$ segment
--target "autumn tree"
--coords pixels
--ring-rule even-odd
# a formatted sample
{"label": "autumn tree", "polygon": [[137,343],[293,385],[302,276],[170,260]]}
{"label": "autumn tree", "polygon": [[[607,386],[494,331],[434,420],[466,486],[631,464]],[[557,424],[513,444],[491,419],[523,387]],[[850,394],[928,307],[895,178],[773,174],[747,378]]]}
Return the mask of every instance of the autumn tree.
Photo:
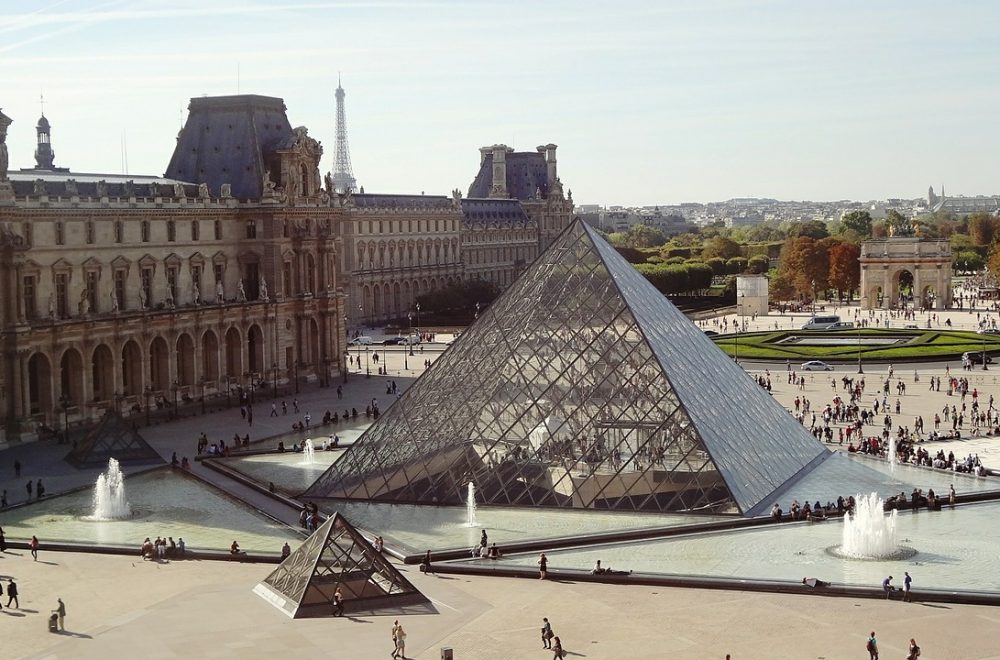
{"label": "autumn tree", "polygon": [[787,239],[782,249],[779,270],[779,274],[786,278],[795,292],[803,296],[812,296],[814,292],[826,288],[829,263],[827,256],[819,246],[815,239],[807,236],[800,236]]}
{"label": "autumn tree", "polygon": [[973,243],[978,246],[993,245],[995,235],[997,230],[997,223],[996,219],[986,213],[974,213],[968,217],[968,234]]}
{"label": "autumn tree", "polygon": [[740,256],[741,252],[740,245],[731,239],[721,236],[717,236],[705,242],[702,251],[702,260],[707,261],[713,258],[721,258],[725,260],[735,257]]}
{"label": "autumn tree", "polygon": [[852,300],[853,293],[858,287],[860,283],[860,247],[852,243],[840,243],[832,247],[829,252],[829,285],[838,291],[838,297],[842,299],[846,291],[848,302]]}

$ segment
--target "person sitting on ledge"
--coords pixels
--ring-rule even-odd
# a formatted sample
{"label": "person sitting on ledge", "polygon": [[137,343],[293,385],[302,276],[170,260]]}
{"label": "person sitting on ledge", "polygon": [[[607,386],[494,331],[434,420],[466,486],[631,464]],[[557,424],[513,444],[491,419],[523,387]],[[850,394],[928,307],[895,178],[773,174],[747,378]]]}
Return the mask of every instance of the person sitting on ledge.
{"label": "person sitting on ledge", "polygon": [[802,580],[802,584],[813,588],[824,587],[830,586],[830,583],[816,578],[804,577]]}
{"label": "person sitting on ledge", "polygon": [[283,441],[279,441],[277,448],[278,453],[279,452],[284,452],[285,450],[284,444]]}
{"label": "person sitting on ledge", "polygon": [[489,547],[488,556],[490,559],[495,560],[499,559],[503,556],[500,551],[495,542]]}
{"label": "person sitting on ledge", "polygon": [[181,462],[181,469],[186,470],[190,470],[190,464],[187,457],[183,456]]}
{"label": "person sitting on ledge", "polygon": [[591,572],[593,575],[598,575],[606,573],[606,569],[601,565],[601,560],[598,559],[594,567]]}
{"label": "person sitting on ledge", "polygon": [[230,552],[231,556],[236,557],[246,557],[246,552],[241,550],[236,540],[231,543]]}
{"label": "person sitting on ledge", "polygon": [[771,509],[771,518],[775,521],[780,521],[782,517],[782,510],[776,502]]}
{"label": "person sitting on ledge", "polygon": [[431,570],[431,564],[432,558],[431,551],[428,549],[425,554],[423,559],[420,565],[420,571],[428,574]]}
{"label": "person sitting on ledge", "polygon": [[143,560],[153,560],[154,545],[147,536],[141,547],[141,556]]}

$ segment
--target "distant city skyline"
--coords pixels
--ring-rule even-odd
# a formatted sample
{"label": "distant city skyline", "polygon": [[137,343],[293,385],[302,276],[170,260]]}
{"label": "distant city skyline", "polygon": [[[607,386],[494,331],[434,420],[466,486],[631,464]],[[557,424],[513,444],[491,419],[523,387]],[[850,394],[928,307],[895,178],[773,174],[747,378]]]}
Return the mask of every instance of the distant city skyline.
{"label": "distant city skyline", "polygon": [[343,74],[355,177],[370,192],[446,194],[467,189],[478,168],[479,146],[502,143],[524,152],[551,141],[559,145],[559,174],[578,204],[634,206],[718,201],[744,197],[818,201],[917,198],[943,183],[951,196],[1000,193],[993,155],[1000,147],[992,116],[1000,92],[990,83],[1000,62],[994,34],[1000,7],[985,1],[948,5],[898,0],[876,4],[850,1],[827,5],[786,1],[580,2],[372,2],[198,3],[188,0],[57,2],[10,2],[0,20],[2,79],[0,106],[14,121],[7,138],[12,169],[34,167],[35,130],[43,93],[57,164],[78,171],[122,172],[124,141],[130,174],[163,174],[191,96],[251,93],[284,97],[292,125],[305,125],[324,144],[323,172],[334,169],[336,75]]}

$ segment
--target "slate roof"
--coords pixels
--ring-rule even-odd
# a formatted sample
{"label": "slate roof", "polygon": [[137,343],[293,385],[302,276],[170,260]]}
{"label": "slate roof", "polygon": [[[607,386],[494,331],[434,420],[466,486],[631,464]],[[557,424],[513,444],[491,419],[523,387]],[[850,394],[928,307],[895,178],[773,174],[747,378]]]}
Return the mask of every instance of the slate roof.
{"label": "slate roof", "polygon": [[[207,184],[212,195],[218,197],[222,183],[230,183],[232,195],[240,200],[261,198],[263,176],[265,171],[264,154],[273,151],[293,137],[292,129],[285,112],[286,108],[283,99],[257,95],[240,95],[196,98],[191,99],[188,119],[178,138],[174,152],[164,177]],[[277,173],[272,173],[272,179],[277,179]]]}
{"label": "slate roof", "polygon": [[[506,154],[507,188],[509,196],[514,199],[526,200],[535,198],[536,190],[540,189],[542,196],[547,196],[549,187],[545,154],[537,152],[512,152]],[[489,198],[492,182],[492,170],[493,158],[492,153],[487,153],[481,165],[480,169],[469,189],[467,198]]]}
{"label": "slate roof", "polygon": [[395,208],[418,209],[450,209],[452,205],[451,198],[439,195],[376,194],[365,193],[352,195],[354,205],[359,208]]}
{"label": "slate roof", "polygon": [[470,199],[466,198],[461,200],[461,206],[463,214],[463,221],[466,226],[501,226],[528,225],[530,221],[519,200],[511,199]]}
{"label": "slate roof", "polygon": [[[142,175],[128,175],[109,173],[80,173],[63,170],[22,169],[8,174],[17,196],[30,196],[35,194],[35,180],[42,179],[46,194],[53,197],[62,196],[99,197],[98,191],[99,181],[104,181],[107,196],[111,198],[142,197],[174,197],[174,184],[181,183],[184,187],[186,197],[197,197],[198,189],[196,184],[156,176]],[[75,181],[76,193],[70,189]]]}

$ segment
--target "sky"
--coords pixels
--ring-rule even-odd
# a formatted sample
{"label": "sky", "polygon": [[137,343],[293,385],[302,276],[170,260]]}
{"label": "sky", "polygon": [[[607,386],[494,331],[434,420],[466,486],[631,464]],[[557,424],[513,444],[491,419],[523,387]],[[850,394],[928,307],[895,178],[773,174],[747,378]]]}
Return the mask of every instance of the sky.
{"label": "sky", "polygon": [[1000,150],[996,116],[1000,101],[1000,3],[993,1],[855,0],[657,0],[353,1],[207,0],[3,0],[0,18],[0,108],[15,121],[8,134],[11,168],[32,167],[36,124],[43,96],[58,166],[93,172],[123,172],[123,141],[130,174],[163,174],[191,97],[251,93],[283,97],[292,126],[304,125],[326,147],[321,170],[333,169],[337,75],[342,75],[354,174],[367,192],[444,194],[467,189],[479,167],[479,147],[501,142],[522,152],[550,142],[558,144],[559,175],[578,203],[638,205],[764,197],[792,200],[864,200],[925,196],[928,185],[945,185],[949,195],[1000,193],[996,155]]}

